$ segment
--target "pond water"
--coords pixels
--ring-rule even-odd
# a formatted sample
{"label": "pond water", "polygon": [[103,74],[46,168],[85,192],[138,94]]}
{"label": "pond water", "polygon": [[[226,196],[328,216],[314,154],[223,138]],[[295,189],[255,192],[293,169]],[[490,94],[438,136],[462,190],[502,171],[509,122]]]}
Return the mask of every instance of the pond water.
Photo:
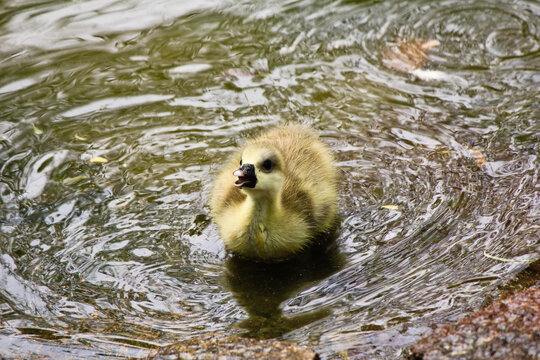
{"label": "pond water", "polygon": [[[96,359],[146,355],[151,348],[208,332],[238,333],[261,338],[281,338],[312,347],[325,358],[359,357],[392,359],[434,324],[457,319],[498,295],[500,288],[540,255],[540,187],[539,183],[540,119],[540,6],[537,1],[312,1],[137,1],[133,0],[47,1],[9,0],[0,4],[0,355],[6,357],[81,358]],[[227,256],[206,206],[213,176],[235,148],[247,137],[288,120],[311,125],[334,150],[339,171],[341,222],[334,245],[292,263],[273,265],[253,264]],[[407,62],[413,55],[421,58],[412,65]]]}

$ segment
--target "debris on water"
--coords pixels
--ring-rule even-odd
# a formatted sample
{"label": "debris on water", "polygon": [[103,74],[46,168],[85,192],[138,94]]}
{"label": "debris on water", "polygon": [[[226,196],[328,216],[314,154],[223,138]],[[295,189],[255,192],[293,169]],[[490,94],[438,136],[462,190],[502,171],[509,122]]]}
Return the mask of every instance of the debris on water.
{"label": "debris on water", "polygon": [[106,163],[109,161],[106,158],[102,157],[93,157],[95,158],[91,158],[89,161],[93,163]]}
{"label": "debris on water", "polygon": [[399,206],[395,205],[384,205],[380,207],[382,208],[392,210],[399,210]]}
{"label": "debris on water", "polygon": [[156,360],[199,359],[267,359],[313,360],[319,359],[319,356],[311,349],[283,341],[273,340],[259,340],[241,337],[236,335],[229,335],[217,333],[210,333],[205,335],[180,342],[153,350],[149,355],[147,359]]}
{"label": "debris on water", "polygon": [[468,145],[468,149],[471,156],[472,157],[474,158],[476,163],[479,168],[483,168],[486,164],[486,159],[482,152],[477,148],[472,145]]}
{"label": "debris on water", "polygon": [[439,41],[434,39],[426,41],[420,39],[400,38],[395,45],[385,49],[382,53],[382,61],[385,66],[393,70],[404,73],[409,73],[422,80],[428,81],[449,79],[449,75],[441,71],[433,70],[426,70],[422,67],[426,65],[429,59],[427,53],[430,48],[440,45]]}
{"label": "debris on water", "polygon": [[79,176],[67,178],[62,181],[62,184],[67,185],[73,184],[77,182],[88,178],[88,176],[84,175],[79,175]]}
{"label": "debris on water", "polygon": [[426,50],[432,47],[439,46],[440,44],[441,43],[437,40],[431,39],[433,40],[430,40],[421,44],[420,46],[421,48]]}
{"label": "debris on water", "polygon": [[485,308],[468,315],[456,323],[443,325],[426,335],[409,350],[407,356],[408,360],[453,359],[492,359],[496,358],[509,360],[526,359],[540,359],[540,287],[533,287],[523,292],[492,304]]}
{"label": "debris on water", "polygon": [[426,42],[419,39],[400,38],[402,39],[398,39],[397,44],[385,49],[382,53],[382,63],[389,68],[400,72],[409,73],[424,66],[428,61],[427,50],[441,44],[436,40],[430,40]]}
{"label": "debris on water", "polygon": [[500,257],[488,254],[485,250],[484,252],[484,256],[488,257],[488,258],[504,262],[516,262],[527,263],[531,263],[535,261],[534,259],[512,259]]}
{"label": "debris on water", "polygon": [[35,134],[39,135],[43,134],[43,131],[37,127],[33,124],[32,123],[33,130]]}

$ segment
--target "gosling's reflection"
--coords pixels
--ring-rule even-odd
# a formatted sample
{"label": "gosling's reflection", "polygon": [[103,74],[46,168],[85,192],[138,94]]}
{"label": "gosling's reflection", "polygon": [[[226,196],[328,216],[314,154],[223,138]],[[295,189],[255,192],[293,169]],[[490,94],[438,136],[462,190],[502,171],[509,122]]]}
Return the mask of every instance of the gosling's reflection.
{"label": "gosling's reflection", "polygon": [[334,242],[326,247],[320,247],[307,251],[296,259],[286,262],[274,264],[258,263],[234,257],[229,258],[226,263],[225,281],[237,301],[249,313],[249,318],[236,325],[247,330],[246,336],[260,338],[273,338],[330,315],[330,306],[291,317],[284,317],[280,305],[284,301],[336,272],[344,266],[345,258]]}

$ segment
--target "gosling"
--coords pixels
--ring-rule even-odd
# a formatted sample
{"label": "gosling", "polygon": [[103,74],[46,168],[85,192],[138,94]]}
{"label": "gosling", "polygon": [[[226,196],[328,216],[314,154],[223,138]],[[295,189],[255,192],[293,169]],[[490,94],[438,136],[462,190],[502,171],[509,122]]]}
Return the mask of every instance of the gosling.
{"label": "gosling", "polygon": [[277,127],[249,141],[226,165],[216,178],[210,200],[211,212],[227,249],[244,257],[266,261],[278,261],[290,258],[311,244],[316,236],[330,231],[335,227],[337,208],[336,171],[333,166],[333,157],[330,150],[309,127],[298,125],[287,125]]}

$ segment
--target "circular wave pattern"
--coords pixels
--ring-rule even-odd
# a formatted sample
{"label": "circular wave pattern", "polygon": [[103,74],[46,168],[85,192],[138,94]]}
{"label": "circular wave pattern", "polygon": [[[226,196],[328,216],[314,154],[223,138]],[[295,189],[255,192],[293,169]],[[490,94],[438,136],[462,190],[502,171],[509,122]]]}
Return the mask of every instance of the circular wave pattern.
{"label": "circular wave pattern", "polygon": [[[58,35],[62,46],[46,52],[1,47],[7,58],[0,66],[6,76],[0,85],[0,284],[1,340],[14,355],[22,343],[32,352],[62,359],[75,347],[82,357],[143,356],[148,348],[210,331],[239,332],[262,338],[280,337],[314,347],[329,359],[347,350],[351,357],[391,358],[402,347],[418,339],[430,323],[455,319],[497,293],[497,288],[537,258],[540,205],[538,150],[539,118],[537,77],[539,8],[532,2],[397,2],[331,3],[308,1],[290,3],[253,1],[215,10],[211,7],[189,15],[118,30],[86,29],[80,39],[69,39],[53,30],[64,20],[74,29],[104,15],[81,9],[81,15],[53,19],[47,31]],[[288,120],[311,124],[335,150],[340,181],[341,225],[334,245],[294,262],[271,266],[244,262],[227,256],[205,206],[214,174],[243,138]],[[39,11],[39,20],[58,14],[57,4],[10,10],[0,28],[5,38],[14,38],[10,25]],[[386,56],[421,57],[412,67],[389,67]],[[143,12],[146,3],[134,4],[130,18]]]}

